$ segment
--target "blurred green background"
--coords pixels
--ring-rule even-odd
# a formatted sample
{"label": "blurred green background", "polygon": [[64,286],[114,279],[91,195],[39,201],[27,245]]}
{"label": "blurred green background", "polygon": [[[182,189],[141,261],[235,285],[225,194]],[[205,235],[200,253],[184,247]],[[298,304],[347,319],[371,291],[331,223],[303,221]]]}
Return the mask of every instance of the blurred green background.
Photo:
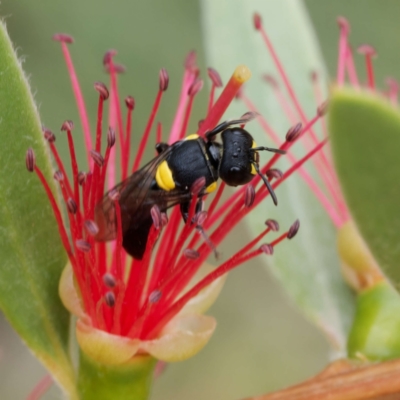
{"label": "blurred green background", "polygon": [[[118,49],[118,60],[127,67],[127,72],[121,78],[121,95],[133,95],[136,99],[135,124],[136,140],[140,137],[158,87],[158,69],[166,67],[170,76],[170,85],[159,116],[166,128],[170,125],[180,88],[184,56],[192,49],[197,50],[198,62],[203,71],[206,66],[202,44],[200,16],[200,6],[197,1],[171,0],[124,1],[82,0],[59,1],[55,0],[3,0],[0,6],[0,15],[6,20],[11,37],[22,59],[38,104],[43,123],[57,133],[64,119],[78,119],[59,45],[50,39],[55,32],[66,32],[74,36],[76,42],[71,49],[88,108],[94,116],[97,98],[92,86],[95,80],[108,80],[101,63],[103,52],[110,48]],[[302,380],[319,371],[329,360],[329,348],[320,332],[304,319],[270,276],[256,262],[231,273],[223,292],[211,312],[218,320],[218,328],[209,345],[197,356],[183,363],[171,365],[156,382],[152,399],[196,400],[213,399],[238,399],[276,389]],[[377,82],[382,86],[385,76],[400,78],[399,26],[400,2],[393,0],[380,1],[306,0],[305,2],[318,35],[329,72],[333,77],[335,72],[338,31],[336,21],[338,15],[346,16],[352,24],[352,44],[371,43],[378,51],[376,66]],[[45,372],[0,315],[0,399],[23,399]],[[204,90],[196,102],[192,122],[192,129],[205,112],[206,96]],[[61,394],[53,387],[44,398],[49,399],[61,398]],[[66,143],[61,135],[58,140],[59,149]]]}

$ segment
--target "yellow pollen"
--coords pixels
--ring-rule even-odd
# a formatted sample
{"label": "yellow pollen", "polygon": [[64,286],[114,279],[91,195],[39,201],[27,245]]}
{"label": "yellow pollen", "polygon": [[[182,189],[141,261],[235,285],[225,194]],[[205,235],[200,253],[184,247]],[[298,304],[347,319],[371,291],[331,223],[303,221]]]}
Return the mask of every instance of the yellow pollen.
{"label": "yellow pollen", "polygon": [[249,68],[245,65],[240,65],[238,66],[237,66],[232,76],[237,82],[242,84],[248,80],[249,80],[251,76],[251,72]]}

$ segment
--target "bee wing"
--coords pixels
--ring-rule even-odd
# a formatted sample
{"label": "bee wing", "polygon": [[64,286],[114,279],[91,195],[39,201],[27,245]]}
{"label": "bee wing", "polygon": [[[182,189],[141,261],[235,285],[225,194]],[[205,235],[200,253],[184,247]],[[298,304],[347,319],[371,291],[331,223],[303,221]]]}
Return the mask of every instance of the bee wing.
{"label": "bee wing", "polygon": [[190,194],[186,192],[176,189],[168,192],[158,189],[151,189],[158,166],[164,161],[176,146],[179,146],[181,142],[176,142],[127,179],[116,186],[109,192],[102,199],[95,207],[95,220],[98,226],[99,231],[95,238],[99,241],[108,241],[116,238],[117,228],[115,208],[114,202],[109,196],[110,192],[118,192],[121,211],[122,229],[123,233],[129,229],[138,227],[150,217],[150,210],[153,205],[158,205],[161,211],[165,211],[166,209],[183,201],[190,200]]}

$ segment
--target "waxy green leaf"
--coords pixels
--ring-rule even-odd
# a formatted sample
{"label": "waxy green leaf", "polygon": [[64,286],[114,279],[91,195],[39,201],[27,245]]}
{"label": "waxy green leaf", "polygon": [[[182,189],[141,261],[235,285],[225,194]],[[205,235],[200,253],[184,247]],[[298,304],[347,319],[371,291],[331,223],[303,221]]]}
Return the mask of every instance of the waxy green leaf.
{"label": "waxy green leaf", "polygon": [[25,166],[25,151],[30,147],[34,149],[37,161],[48,180],[53,188],[51,167],[43,138],[40,122],[28,84],[9,39],[4,25],[0,23],[0,134],[1,138],[0,155],[0,307],[14,328],[34,353],[46,366],[63,387],[73,398],[73,374],[67,351],[69,316],[60,301],[58,295],[58,280],[66,259],[58,235],[56,223],[46,196],[37,176],[28,172]]}
{"label": "waxy green leaf", "polygon": [[334,159],[347,203],[360,232],[382,269],[393,281],[397,289],[400,282],[400,248],[399,244],[400,220],[399,204],[400,194],[400,111],[380,95],[364,90],[357,90],[346,88],[334,88],[330,105],[330,111],[329,122]]}
{"label": "waxy green leaf", "polygon": [[[323,65],[310,22],[301,2],[296,0],[275,1],[251,0],[247,1],[235,0],[203,0],[203,28],[209,65],[217,69],[226,81],[238,63],[249,65],[254,77],[246,85],[245,92],[268,122],[283,140],[286,132],[293,123],[285,116],[273,91],[261,78],[264,73],[272,74],[283,87],[275,68],[259,33],[255,31],[252,21],[255,10],[263,19],[263,23],[282,62],[307,117],[311,119],[316,113],[317,106],[310,77],[311,71],[317,71],[322,83],[325,76]],[[324,332],[339,355],[344,353],[346,338],[354,310],[354,300],[339,271],[339,262],[336,250],[336,232],[325,212],[305,183],[297,176],[293,176],[276,190],[279,202],[278,208],[273,206],[270,197],[246,218],[252,238],[264,228],[264,222],[268,217],[279,220],[281,230],[286,229],[298,218],[301,222],[300,232],[294,239],[278,246],[267,264],[292,298],[305,314]],[[255,137],[258,145],[274,146],[256,122],[252,122],[246,127]],[[248,110],[241,101],[229,108],[226,118],[236,118]],[[279,166],[284,172],[288,167],[288,163],[284,161]],[[260,159],[265,160],[271,155],[263,153]],[[305,155],[301,145],[296,146],[300,153]]]}

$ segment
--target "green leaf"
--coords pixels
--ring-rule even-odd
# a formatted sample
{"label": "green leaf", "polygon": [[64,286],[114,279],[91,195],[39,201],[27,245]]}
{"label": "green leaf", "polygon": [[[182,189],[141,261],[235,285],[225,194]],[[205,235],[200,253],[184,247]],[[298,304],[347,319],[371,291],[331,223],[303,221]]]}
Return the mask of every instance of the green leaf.
{"label": "green leaf", "polygon": [[334,88],[332,95],[329,122],[333,154],[338,173],[347,203],[361,234],[381,267],[393,281],[397,288],[400,281],[400,270],[399,266],[400,254],[399,240],[400,224],[399,202],[400,196],[400,114],[398,109],[394,107],[385,99],[378,95],[368,91],[358,91],[348,88]]}
{"label": "green leaf", "polygon": [[36,154],[36,160],[53,188],[53,182],[50,162],[44,145],[39,118],[27,82],[8,36],[4,25],[0,23],[0,134],[1,138],[0,159],[0,307],[14,328],[34,353],[52,373],[55,378],[72,396],[73,376],[67,348],[69,316],[58,298],[58,280],[66,259],[59,239],[55,220],[47,198],[37,176],[27,171],[25,165],[25,154],[28,147],[32,147]]}
{"label": "green leaf", "polygon": [[[247,1],[235,0],[202,0],[203,28],[209,65],[218,70],[226,82],[236,65],[247,64],[253,72],[253,76],[244,91],[256,105],[263,116],[283,140],[285,133],[292,124],[284,114],[272,90],[261,81],[262,74],[268,73],[280,79],[259,33],[254,30],[252,22],[253,13],[257,11],[262,17],[264,25],[275,47],[308,118],[315,116],[317,104],[314,97],[310,76],[310,71],[317,71],[324,83],[324,69],[310,22],[300,1],[294,0],[275,1],[251,0]],[[287,229],[297,218],[301,221],[300,232],[294,239],[277,246],[274,256],[268,259],[268,266],[303,312],[325,333],[338,354],[344,354],[346,338],[354,310],[354,300],[349,289],[343,281],[339,271],[339,262],[336,250],[336,232],[326,214],[305,183],[297,176],[293,176],[276,190],[280,206],[273,207],[270,197],[247,219],[252,238],[261,231],[267,218],[277,219],[283,229]],[[254,121],[246,126],[256,138],[257,145],[274,145]],[[230,108],[226,117],[233,118],[242,115],[247,109],[240,101]],[[300,145],[295,145],[295,154],[305,154]],[[284,172],[288,167],[288,163],[284,161],[279,166]],[[310,167],[311,175],[316,176]]]}

